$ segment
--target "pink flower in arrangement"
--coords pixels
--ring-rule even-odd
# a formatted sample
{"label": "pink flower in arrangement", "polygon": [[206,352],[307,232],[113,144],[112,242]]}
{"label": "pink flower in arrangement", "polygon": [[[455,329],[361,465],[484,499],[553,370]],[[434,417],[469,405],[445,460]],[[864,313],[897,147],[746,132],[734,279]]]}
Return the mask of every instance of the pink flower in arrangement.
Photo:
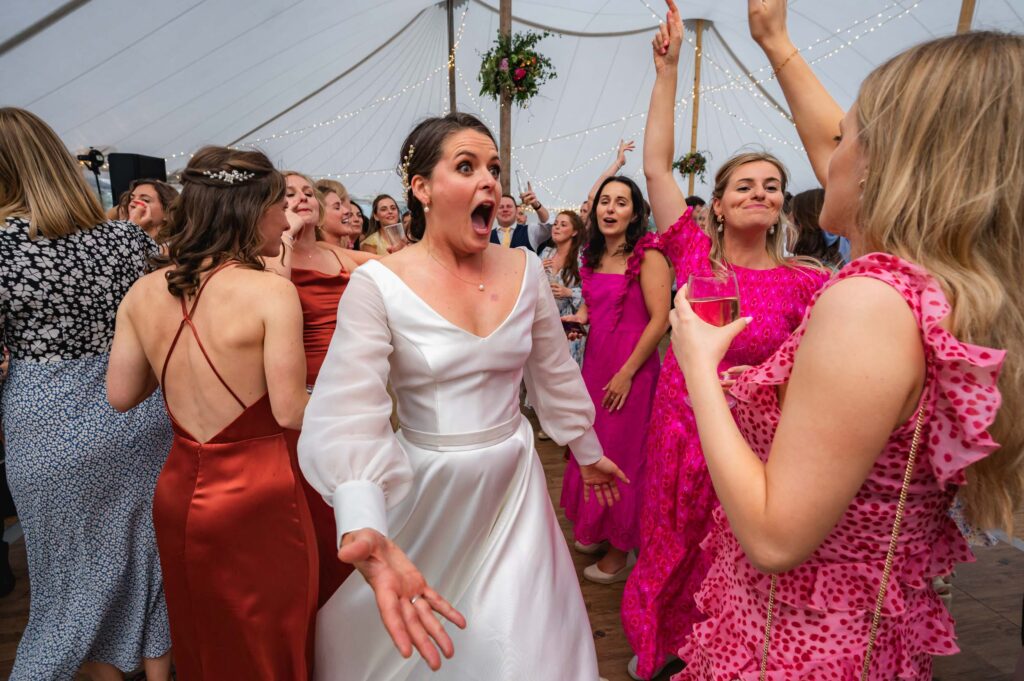
{"label": "pink flower in arrangement", "polygon": [[509,70],[509,62],[508,58],[503,58],[499,65],[499,70],[506,72]]}
{"label": "pink flower in arrangement", "polygon": [[526,76],[527,72],[525,68],[519,67],[514,72],[513,79],[516,81],[520,81]]}

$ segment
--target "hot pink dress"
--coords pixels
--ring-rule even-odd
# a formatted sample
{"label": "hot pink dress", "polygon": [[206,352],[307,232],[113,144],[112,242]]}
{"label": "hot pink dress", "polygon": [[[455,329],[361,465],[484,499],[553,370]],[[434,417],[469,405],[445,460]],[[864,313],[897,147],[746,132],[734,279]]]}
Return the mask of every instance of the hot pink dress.
{"label": "hot pink dress", "polygon": [[575,539],[585,545],[606,541],[616,548],[627,552],[639,546],[638,522],[642,487],[645,426],[649,418],[659,373],[660,359],[657,351],[653,352],[633,377],[630,392],[622,409],[611,412],[602,406],[604,388],[629,357],[650,320],[639,281],[640,270],[646,249],[661,247],[655,234],[646,234],[635,246],[624,274],[596,273],[584,264],[580,269],[583,297],[589,311],[590,325],[582,370],[583,379],[596,410],[594,427],[606,455],[616,463],[631,481],[631,485],[620,485],[621,500],[609,508],[601,506],[593,495],[584,503],[582,478],[575,458],[570,457],[564,474],[561,503],[567,518],[573,523]]}
{"label": "hot pink dress", "polygon": [[[644,499],[640,523],[642,540],[639,559],[626,585],[621,612],[625,634],[638,659],[638,673],[647,678],[670,655],[675,655],[694,623],[704,618],[693,601],[711,561],[698,546],[711,528],[712,512],[719,505],[703,457],[692,410],[683,400],[688,391],[672,350],[665,357],[647,435]],[[830,276],[829,272],[782,266],[763,271],[731,266],[739,281],[741,314],[754,320],[734,341],[719,370],[740,365],[757,365],[770,355],[797,327],[813,295]],[[710,239],[692,219],[689,209],[672,228],[659,236],[660,245],[672,260],[680,288],[692,273],[710,273]]]}
{"label": "hot pink dress", "polygon": [[[882,280],[903,295],[918,321],[925,351],[926,373],[920,409],[924,409],[925,427],[911,482],[892,576],[884,602],[869,678],[876,681],[931,681],[932,656],[957,653],[952,619],[931,586],[932,575],[949,574],[955,563],[974,560],[969,548],[948,512],[958,485],[965,484],[964,468],[999,448],[987,432],[1002,401],[996,383],[1005,352],[960,342],[939,324],[951,309],[940,287],[923,269],[891,255],[869,254],[847,265],[834,281],[860,276]],[[917,414],[894,431],[845,514],[822,544],[802,565],[779,576],[768,664],[768,678],[817,680],[858,679]],[[708,619],[697,625],[679,654],[689,664],[676,679],[753,680],[758,679],[770,578],[750,565],[720,509],[715,514],[715,527],[703,545],[713,556],[712,567],[696,599]],[[740,401],[735,411],[738,425],[757,455],[765,461],[780,417],[775,387],[788,381],[804,325],[766,363],[744,374],[731,391]]]}

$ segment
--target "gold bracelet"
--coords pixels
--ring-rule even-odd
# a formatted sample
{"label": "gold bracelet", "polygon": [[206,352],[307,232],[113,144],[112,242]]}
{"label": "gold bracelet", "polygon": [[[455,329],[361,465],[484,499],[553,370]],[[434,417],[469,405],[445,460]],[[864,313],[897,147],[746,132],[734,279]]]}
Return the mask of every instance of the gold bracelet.
{"label": "gold bracelet", "polygon": [[773,71],[773,78],[777,78],[782,69],[788,64],[793,57],[800,53],[800,48],[795,48],[793,52]]}

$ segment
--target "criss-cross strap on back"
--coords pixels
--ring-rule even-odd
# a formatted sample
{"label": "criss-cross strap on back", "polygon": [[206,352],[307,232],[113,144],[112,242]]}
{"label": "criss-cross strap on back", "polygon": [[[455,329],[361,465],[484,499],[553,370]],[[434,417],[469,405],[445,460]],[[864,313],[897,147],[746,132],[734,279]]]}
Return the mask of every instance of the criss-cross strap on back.
{"label": "criss-cross strap on back", "polygon": [[182,319],[166,355],[162,370],[160,383],[166,400],[167,391],[166,386],[166,373],[170,358],[186,326],[190,328],[198,346],[212,371],[223,386],[235,400],[243,410],[247,408],[246,404],[238,397],[218,371],[202,343],[197,329],[192,319],[201,296],[208,283],[217,273],[233,264],[229,261],[217,266],[207,277],[198,289],[190,307],[186,306],[184,295],[180,300],[182,315]]}

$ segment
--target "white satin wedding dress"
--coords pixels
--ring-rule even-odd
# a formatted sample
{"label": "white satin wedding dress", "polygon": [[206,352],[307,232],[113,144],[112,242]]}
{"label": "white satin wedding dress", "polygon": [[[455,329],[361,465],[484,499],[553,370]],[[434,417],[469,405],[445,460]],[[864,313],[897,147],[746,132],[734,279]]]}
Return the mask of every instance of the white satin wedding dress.
{"label": "white satin wedding dress", "polygon": [[[432,586],[466,616],[466,630],[447,625],[456,653],[434,674],[417,656],[403,660],[385,631],[371,590],[359,574],[353,574],[317,614],[315,676],[316,681],[598,681],[592,633],[571,557],[555,517],[530,426],[519,410],[519,386],[522,378],[545,431],[558,443],[569,444],[581,464],[593,463],[603,455],[592,426],[595,411],[568,347],[547,279],[537,257],[529,252],[518,300],[506,320],[487,337],[478,337],[452,324],[427,305],[396,274],[378,262],[369,262],[355,271],[340,304],[336,330],[305,415],[299,447],[300,466],[309,481],[335,508],[339,534],[365,527],[381,530],[402,548]],[[392,434],[389,419],[392,404],[385,387],[390,378],[397,400],[401,431]]]}

